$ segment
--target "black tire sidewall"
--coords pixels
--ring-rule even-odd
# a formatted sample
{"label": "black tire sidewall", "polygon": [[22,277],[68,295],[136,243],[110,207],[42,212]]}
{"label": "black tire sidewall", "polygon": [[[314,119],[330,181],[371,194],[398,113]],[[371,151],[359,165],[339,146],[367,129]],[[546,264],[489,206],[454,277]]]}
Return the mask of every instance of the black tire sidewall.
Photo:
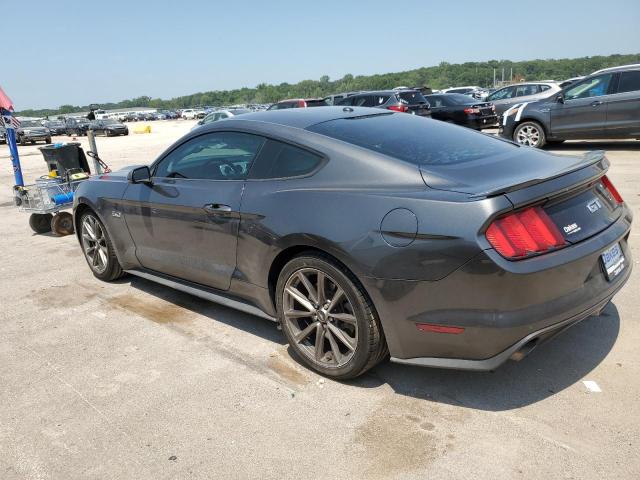
{"label": "black tire sidewall", "polygon": [[29,220],[29,224],[33,231],[38,234],[42,234],[47,233],[51,231],[52,214],[31,214]]}
{"label": "black tire sidewall", "polygon": [[[305,255],[294,258],[285,265],[279,276],[276,288],[276,305],[278,317],[284,333],[295,356],[302,363],[321,374],[336,379],[348,379],[359,375],[368,363],[372,354],[370,346],[372,341],[371,336],[370,322],[374,321],[366,305],[361,299],[361,295],[366,295],[343,270],[321,257],[313,255]],[[357,319],[358,339],[356,351],[351,359],[344,365],[340,367],[327,367],[306,356],[303,352],[299,351],[283,315],[283,296],[284,286],[293,273],[304,268],[315,268],[330,276],[343,290],[354,309],[354,313]]]}

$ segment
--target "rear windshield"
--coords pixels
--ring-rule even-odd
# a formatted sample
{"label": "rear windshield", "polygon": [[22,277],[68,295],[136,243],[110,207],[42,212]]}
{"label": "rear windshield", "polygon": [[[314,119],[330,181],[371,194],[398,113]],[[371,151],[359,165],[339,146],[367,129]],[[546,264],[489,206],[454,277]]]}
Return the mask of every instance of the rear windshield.
{"label": "rear windshield", "polygon": [[306,100],[307,107],[330,106],[329,105],[329,104],[326,100],[322,99],[319,100]]}
{"label": "rear windshield", "polygon": [[427,103],[427,101],[421,92],[417,91],[402,91],[398,93],[399,97],[410,105]]}
{"label": "rear windshield", "polygon": [[459,164],[509,152],[518,147],[513,144],[464,128],[454,126],[438,121],[401,113],[372,115],[327,121],[308,127],[307,130],[340,140],[418,165],[446,165]]}
{"label": "rear windshield", "polygon": [[450,104],[459,105],[463,105],[470,104],[474,103],[474,99],[471,97],[467,95],[466,95],[454,93],[450,94],[447,94],[447,101],[451,102],[450,103]]}

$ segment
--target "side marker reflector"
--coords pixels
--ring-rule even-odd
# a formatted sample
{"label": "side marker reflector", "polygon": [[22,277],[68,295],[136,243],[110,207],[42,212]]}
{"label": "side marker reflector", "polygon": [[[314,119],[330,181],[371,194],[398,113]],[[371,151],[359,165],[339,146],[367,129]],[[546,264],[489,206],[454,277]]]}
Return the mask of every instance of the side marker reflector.
{"label": "side marker reflector", "polygon": [[454,334],[459,334],[463,333],[465,329],[463,327],[447,326],[433,324],[417,323],[416,324],[417,329],[421,331],[437,333]]}

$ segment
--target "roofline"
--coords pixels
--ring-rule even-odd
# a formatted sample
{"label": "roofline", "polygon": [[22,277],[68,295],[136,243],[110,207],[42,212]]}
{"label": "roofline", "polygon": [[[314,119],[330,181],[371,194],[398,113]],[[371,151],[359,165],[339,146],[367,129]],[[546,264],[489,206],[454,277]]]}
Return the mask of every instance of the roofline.
{"label": "roofline", "polygon": [[630,64],[628,65],[623,65],[614,67],[610,67],[598,70],[590,74],[589,76],[601,73],[613,71],[613,72],[621,70],[634,69],[632,70],[640,69],[640,64]]}

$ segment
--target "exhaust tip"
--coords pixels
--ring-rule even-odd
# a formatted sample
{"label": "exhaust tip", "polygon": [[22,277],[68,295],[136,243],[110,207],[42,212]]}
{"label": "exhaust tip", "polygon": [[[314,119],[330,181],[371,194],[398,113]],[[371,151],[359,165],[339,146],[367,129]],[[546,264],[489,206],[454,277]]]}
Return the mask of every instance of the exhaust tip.
{"label": "exhaust tip", "polygon": [[523,359],[533,351],[536,347],[538,343],[539,338],[534,338],[525,344],[519,349],[510,356],[510,360],[519,361]]}

